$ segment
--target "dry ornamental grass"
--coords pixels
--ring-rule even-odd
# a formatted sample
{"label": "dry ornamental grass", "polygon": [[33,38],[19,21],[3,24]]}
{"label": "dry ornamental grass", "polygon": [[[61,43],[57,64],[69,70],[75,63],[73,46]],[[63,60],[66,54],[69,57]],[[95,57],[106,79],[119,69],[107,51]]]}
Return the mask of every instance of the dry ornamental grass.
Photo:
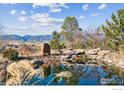
{"label": "dry ornamental grass", "polygon": [[7,67],[7,71],[8,75],[6,85],[23,85],[22,82],[28,80],[30,80],[33,76],[37,74],[36,72],[31,65],[29,61],[25,60],[23,60],[17,63],[13,63],[11,64]]}

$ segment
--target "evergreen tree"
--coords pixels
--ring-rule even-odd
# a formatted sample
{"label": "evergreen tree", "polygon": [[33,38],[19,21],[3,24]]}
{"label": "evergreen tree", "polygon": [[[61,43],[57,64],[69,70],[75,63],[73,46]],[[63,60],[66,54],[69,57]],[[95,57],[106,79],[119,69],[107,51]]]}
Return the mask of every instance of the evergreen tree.
{"label": "evergreen tree", "polygon": [[117,11],[117,15],[116,16],[113,12],[111,16],[112,21],[111,22],[107,20],[106,21],[106,25],[104,26],[102,26],[104,32],[106,36],[109,41],[108,45],[113,49],[118,51],[120,49],[124,48],[124,9],[120,9]]}
{"label": "evergreen tree", "polygon": [[79,27],[78,22],[76,18],[74,17],[69,17],[71,16],[67,17],[66,18],[63,24],[62,29],[63,30],[62,33],[65,37],[67,41],[68,41],[72,44],[71,46],[72,50],[74,46],[73,44],[75,31],[76,32],[80,30],[82,29],[80,28]]}
{"label": "evergreen tree", "polygon": [[50,42],[52,48],[55,49],[62,49],[64,47],[64,43],[62,43],[60,39],[61,35],[57,32],[55,30],[52,34],[53,37],[51,41]]}

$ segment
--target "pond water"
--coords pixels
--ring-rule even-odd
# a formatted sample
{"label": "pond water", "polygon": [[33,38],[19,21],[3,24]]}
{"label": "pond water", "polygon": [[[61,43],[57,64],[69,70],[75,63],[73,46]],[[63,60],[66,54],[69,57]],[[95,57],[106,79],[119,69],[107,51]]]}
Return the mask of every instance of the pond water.
{"label": "pond water", "polygon": [[[39,76],[34,76],[30,81],[26,81],[25,80],[24,85],[122,85],[124,84],[123,81],[123,77],[118,75],[118,72],[117,71],[113,71],[112,67],[106,66],[97,66],[87,65],[75,64],[75,65],[71,67],[65,66],[61,64],[59,66],[55,67],[52,64],[50,68],[51,69],[46,70],[50,73],[46,73],[48,74],[43,78]],[[66,75],[57,77],[56,75],[62,72],[66,72],[66,71],[70,72],[73,75],[69,77],[67,73]]]}

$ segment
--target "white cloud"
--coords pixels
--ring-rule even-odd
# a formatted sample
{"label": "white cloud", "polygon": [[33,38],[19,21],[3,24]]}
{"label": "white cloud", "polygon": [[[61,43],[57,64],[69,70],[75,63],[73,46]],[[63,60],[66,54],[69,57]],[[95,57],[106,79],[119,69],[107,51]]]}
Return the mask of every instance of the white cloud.
{"label": "white cloud", "polygon": [[22,15],[26,15],[26,11],[23,10],[19,13]]}
{"label": "white cloud", "polygon": [[21,35],[24,36],[22,35],[33,34],[35,30],[35,29],[31,27],[25,27],[19,26],[21,27],[15,26],[8,26],[10,27],[6,27],[8,28],[6,29],[4,34],[14,34]]}
{"label": "white cloud", "polygon": [[82,9],[83,7],[83,10],[88,10],[89,9],[89,5],[88,4],[84,4],[86,5],[83,5]]}
{"label": "white cloud", "polygon": [[64,3],[56,4],[58,3],[35,3],[31,6],[34,8],[41,7],[43,7],[56,8],[62,7],[68,9],[69,7]]}
{"label": "white cloud", "polygon": [[104,15],[100,13],[93,13],[95,14],[91,14],[91,16],[95,16],[95,17]]}
{"label": "white cloud", "polygon": [[60,30],[61,26],[62,25],[55,26],[43,27],[39,25],[33,26],[29,25],[31,26],[27,27],[29,26],[25,27],[27,26],[23,27],[18,26],[20,27],[15,26],[11,26],[7,27],[7,28],[4,32],[4,34],[15,34],[23,36],[26,35],[48,35],[53,34],[51,33],[55,30],[58,31],[62,31]]}
{"label": "white cloud", "polygon": [[43,13],[39,14],[41,13],[35,13],[37,14],[33,14],[31,17],[31,19],[41,18],[46,17],[50,16],[49,15],[48,13]]}
{"label": "white cloud", "polygon": [[44,13],[40,14],[41,13],[35,13],[37,14],[33,14],[30,18],[33,20],[33,24],[36,24],[34,25],[39,24],[43,26],[46,26],[59,24],[63,22],[63,19],[59,19],[51,17],[50,17],[48,13]]}
{"label": "white cloud", "polygon": [[61,7],[62,8],[68,9],[69,7],[64,3],[56,4],[58,3],[40,3],[42,4],[38,3],[34,3],[32,6],[33,8],[42,7],[48,7],[49,8],[49,12],[60,12],[61,11]]}
{"label": "white cloud", "polygon": [[30,25],[25,25],[25,24],[21,26],[15,26],[17,25],[11,26],[10,26],[6,29],[5,34],[10,34],[25,35],[27,34],[32,35],[38,35],[40,34],[45,35],[52,34],[52,31],[56,30],[57,31],[61,31],[60,29],[62,24],[64,20],[60,18],[51,17],[48,13],[35,13],[31,14],[31,16],[21,15],[19,15],[17,20],[21,22],[29,22]]}
{"label": "white cloud", "polygon": [[60,3],[59,6],[64,8],[69,9],[69,5],[68,7],[65,3]]}
{"label": "white cloud", "polygon": [[107,5],[105,4],[101,4],[101,5],[97,7],[99,8],[97,9],[102,10],[107,8]]}
{"label": "white cloud", "polygon": [[10,14],[15,15],[17,11],[16,10],[12,10],[11,9]]}
{"label": "white cloud", "polygon": [[18,21],[24,22],[28,21],[28,17],[26,16],[19,16]]}
{"label": "white cloud", "polygon": [[82,16],[79,16],[80,19],[84,19],[86,17]]}
{"label": "white cloud", "polygon": [[61,10],[61,8],[56,8],[54,9],[55,8],[51,9],[50,8],[49,12],[60,12]]}
{"label": "white cloud", "polygon": [[53,34],[51,33],[55,30],[58,31],[62,31],[60,30],[61,26],[62,25],[59,25],[55,26],[57,25],[53,26],[43,27],[40,25],[35,25],[31,26],[33,25],[27,26],[19,26],[13,25],[15,26],[11,25],[5,29],[4,34],[15,34],[23,36],[26,35],[48,35]]}

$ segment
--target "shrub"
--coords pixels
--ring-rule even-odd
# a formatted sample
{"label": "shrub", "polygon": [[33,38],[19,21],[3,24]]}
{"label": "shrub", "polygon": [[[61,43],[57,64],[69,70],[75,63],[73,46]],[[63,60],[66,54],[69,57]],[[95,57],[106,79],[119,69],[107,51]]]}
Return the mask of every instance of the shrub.
{"label": "shrub", "polygon": [[86,55],[84,54],[80,54],[82,55],[78,55],[77,58],[73,59],[76,60],[77,63],[83,63],[84,64],[90,60],[92,59],[90,58]]}
{"label": "shrub", "polygon": [[113,20],[110,21],[106,20],[106,25],[103,25],[102,27],[105,34],[109,41],[108,44],[108,46],[114,50],[119,51],[123,51],[124,49],[124,9],[119,9],[117,12],[117,14],[112,13],[111,18]]}
{"label": "shrub", "polygon": [[57,32],[55,31],[52,33],[53,37],[51,41],[50,40],[50,44],[52,48],[53,49],[61,49],[65,47],[64,43],[61,42],[61,35]]}
{"label": "shrub", "polygon": [[14,49],[10,48],[3,51],[3,57],[4,57],[10,60],[16,60],[18,58],[18,54],[20,54]]}

